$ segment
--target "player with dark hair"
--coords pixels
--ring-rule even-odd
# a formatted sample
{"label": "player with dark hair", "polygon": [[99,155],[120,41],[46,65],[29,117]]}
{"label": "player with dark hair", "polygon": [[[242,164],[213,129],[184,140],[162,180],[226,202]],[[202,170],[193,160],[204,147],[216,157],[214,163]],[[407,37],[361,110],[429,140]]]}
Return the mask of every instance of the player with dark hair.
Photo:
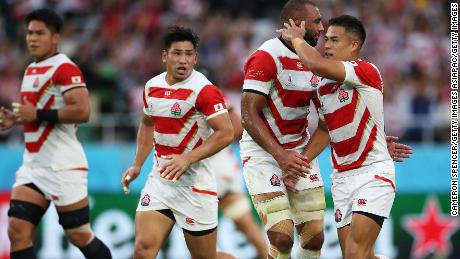
{"label": "player with dark hair", "polygon": [[[311,102],[318,104],[316,97],[316,87],[320,80],[302,63],[293,49],[291,42],[283,37],[269,39],[250,56],[245,65],[245,78],[242,97],[242,119],[245,130],[240,145],[245,181],[254,205],[265,228],[270,242],[269,258],[290,258],[294,239],[294,225],[299,233],[300,246],[297,252],[297,258],[319,258],[324,239],[323,222],[325,203],[323,184],[316,159],[310,161],[311,175],[306,174],[309,163],[307,157],[300,154],[309,140],[308,123],[309,106]],[[302,0],[290,0],[284,6],[281,12],[280,23],[282,24],[292,18],[298,23],[305,22],[309,31],[303,37],[314,46],[324,29],[321,20],[321,16],[317,7],[312,1]],[[299,191],[296,193],[287,191],[282,179],[286,174],[299,179],[296,186]]]}
{"label": "player with dark hair", "polygon": [[[388,149],[384,127],[383,102],[383,82],[378,68],[371,63],[357,58],[364,43],[366,35],[362,22],[353,16],[343,15],[330,20],[325,39],[325,50],[324,57],[303,39],[306,32],[305,23],[296,24],[295,20],[290,20],[280,31],[285,38],[290,40],[295,50],[304,64],[314,73],[324,79],[318,85],[317,95],[321,104],[319,111],[321,119],[325,121],[326,126],[317,129],[305,151],[306,157],[315,158],[329,142],[332,150],[331,154],[334,170],[332,176],[332,193],[340,245],[345,259],[375,258],[373,247],[385,219],[389,216],[395,196],[395,168]],[[313,143],[324,143],[318,146]]]}
{"label": "player with dark hair", "polygon": [[0,113],[0,130],[6,130],[17,124],[24,125],[25,147],[22,165],[17,172],[11,195],[8,230],[8,235],[11,242],[11,259],[36,258],[33,243],[34,230],[52,201],[59,216],[59,222],[70,242],[79,248],[86,258],[103,259],[112,257],[107,246],[94,235],[89,223],[89,210],[87,186],[88,165],[83,149],[76,136],[76,124],[87,122],[90,115],[88,91],[81,71],[67,56],[58,52],[62,20],[54,11],[47,9],[39,9],[28,14],[25,19],[26,27],[26,42],[29,51],[34,60],[26,69],[21,87],[21,103],[13,103],[13,111],[1,107]]}
{"label": "player with dark hair", "polygon": [[141,194],[135,220],[135,247],[134,258],[151,258],[157,255],[175,223],[182,228],[187,246],[193,258],[216,258],[217,254],[216,250],[218,203],[215,177],[209,166],[210,162],[208,158],[230,144],[234,137],[231,123],[222,94],[204,75],[194,70],[198,56],[197,51],[198,37],[189,29],[181,27],[171,27],[164,37],[165,48],[162,53],[162,59],[167,71],[154,77],[147,82],[143,93],[144,105],[144,113],[140,123],[137,138],[137,149],[133,164],[122,176],[122,185],[126,191],[130,182],[136,179],[145,160],[154,147],[155,151],[154,165]]}

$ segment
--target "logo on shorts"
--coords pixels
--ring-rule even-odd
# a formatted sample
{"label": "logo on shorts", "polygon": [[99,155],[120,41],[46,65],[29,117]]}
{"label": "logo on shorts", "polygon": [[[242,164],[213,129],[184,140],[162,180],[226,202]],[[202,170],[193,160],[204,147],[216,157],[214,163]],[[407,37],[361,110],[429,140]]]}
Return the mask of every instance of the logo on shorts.
{"label": "logo on shorts", "polygon": [[185,224],[186,223],[190,225],[194,225],[195,224],[195,220],[192,218],[187,217],[185,220]]}
{"label": "logo on shorts", "polygon": [[315,182],[319,181],[319,178],[317,174],[311,174],[309,177],[311,182]]}
{"label": "logo on shorts", "polygon": [[150,198],[148,194],[146,194],[142,197],[141,202],[141,206],[148,206],[150,202]]}
{"label": "logo on shorts", "polygon": [[367,199],[358,199],[357,203],[358,203],[359,206],[366,206],[367,202]]}
{"label": "logo on shorts", "polygon": [[281,184],[279,177],[275,174],[273,174],[273,175],[270,179],[271,185],[274,186],[280,186]]}
{"label": "logo on shorts", "polygon": [[180,105],[177,101],[176,104],[175,102],[171,108],[171,114],[175,116],[180,116],[181,114],[181,110]]}
{"label": "logo on shorts", "polygon": [[335,214],[335,222],[337,222],[337,223],[341,221],[342,219],[342,214],[340,210],[341,209],[336,209]]}

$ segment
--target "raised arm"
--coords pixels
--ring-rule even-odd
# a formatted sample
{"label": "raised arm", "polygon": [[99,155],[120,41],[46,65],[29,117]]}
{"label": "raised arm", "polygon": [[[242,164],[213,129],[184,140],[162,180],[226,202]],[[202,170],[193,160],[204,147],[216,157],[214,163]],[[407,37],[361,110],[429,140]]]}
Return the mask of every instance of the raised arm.
{"label": "raised arm", "polygon": [[297,54],[301,60],[315,75],[333,80],[339,82],[343,82],[345,79],[345,68],[342,62],[329,59],[325,58],[313,47],[308,44],[303,38],[305,34],[305,23],[306,22],[302,21],[300,27],[296,25],[292,19],[290,19],[290,23],[285,23],[285,28],[278,30],[278,32],[281,32],[284,38],[292,42],[292,44]]}

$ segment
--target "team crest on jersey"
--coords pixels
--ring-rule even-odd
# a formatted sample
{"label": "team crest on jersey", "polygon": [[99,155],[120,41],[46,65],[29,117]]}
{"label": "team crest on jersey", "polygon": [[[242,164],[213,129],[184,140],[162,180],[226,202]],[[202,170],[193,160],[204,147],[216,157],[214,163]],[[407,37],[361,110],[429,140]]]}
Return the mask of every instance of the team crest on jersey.
{"label": "team crest on jersey", "polygon": [[39,79],[37,76],[34,81],[32,86],[34,87],[32,88],[36,88],[39,87]]}
{"label": "team crest on jersey", "polygon": [[337,209],[335,212],[335,222],[337,222],[337,223],[341,221],[342,219],[342,214],[340,210],[341,209]]}
{"label": "team crest on jersey", "polygon": [[279,177],[276,174],[272,174],[274,175],[270,178],[270,182],[272,186],[280,186],[281,184]]}
{"label": "team crest on jersey", "polygon": [[142,197],[141,202],[141,206],[148,206],[150,202],[150,198],[148,194],[146,194]]}
{"label": "team crest on jersey", "polygon": [[311,78],[310,82],[312,87],[316,88],[316,86],[317,88],[320,81],[319,78],[315,75],[314,74]]}
{"label": "team crest on jersey", "polygon": [[348,100],[349,98],[348,94],[344,89],[340,89],[339,91],[338,98],[340,102],[344,102]]}
{"label": "team crest on jersey", "polygon": [[175,116],[180,116],[181,114],[181,108],[179,103],[177,101],[176,104],[175,102],[171,108],[171,114]]}

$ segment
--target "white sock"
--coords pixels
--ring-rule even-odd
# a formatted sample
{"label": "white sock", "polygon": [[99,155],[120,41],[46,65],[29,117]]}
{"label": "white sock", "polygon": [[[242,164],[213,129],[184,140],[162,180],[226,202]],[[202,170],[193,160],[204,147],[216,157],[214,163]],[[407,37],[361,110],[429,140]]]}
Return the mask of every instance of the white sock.
{"label": "white sock", "polygon": [[304,249],[301,247],[300,246],[297,250],[297,252],[294,258],[297,259],[319,259],[321,254],[321,251],[316,251],[305,249]]}

